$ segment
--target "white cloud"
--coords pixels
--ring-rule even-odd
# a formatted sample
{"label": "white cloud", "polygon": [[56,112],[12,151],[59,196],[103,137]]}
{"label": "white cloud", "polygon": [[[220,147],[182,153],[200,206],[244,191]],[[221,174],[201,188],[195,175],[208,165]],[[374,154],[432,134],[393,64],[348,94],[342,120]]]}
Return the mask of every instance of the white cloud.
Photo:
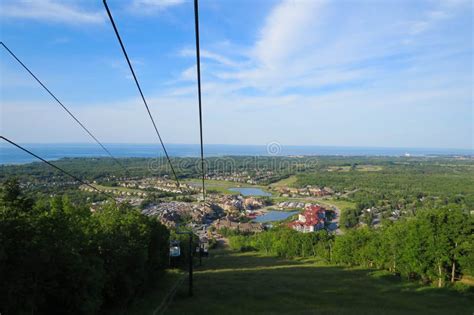
{"label": "white cloud", "polygon": [[[350,2],[301,1],[283,1],[275,6],[249,40],[215,38],[222,44],[204,42],[202,53],[204,137],[206,143],[262,143],[273,141],[290,144],[386,146],[469,147],[472,142],[472,68],[465,57],[471,51],[469,32],[449,32],[455,24],[443,29],[444,23],[455,23],[459,12],[429,1],[417,7],[407,2],[376,3],[372,1]],[[165,142],[198,143],[198,132],[195,55],[194,46],[180,51],[178,55],[189,58],[182,63],[182,72],[176,72],[175,80],[164,86],[169,90],[147,97]],[[156,142],[153,129],[139,100],[131,99],[119,104],[112,102],[74,108],[74,112],[105,142]],[[10,104],[4,103],[5,115],[12,118],[4,121],[5,133],[24,142],[43,141],[84,141],[88,138],[79,128],[72,133],[62,133],[72,125],[57,108],[24,103]],[[29,133],[30,125],[45,124],[48,135]],[[128,75],[125,62],[110,64]],[[202,29],[215,26],[214,22],[202,23]],[[412,40],[409,46],[401,44],[408,38]],[[417,30],[417,35],[409,34],[413,30]]]}
{"label": "white cloud", "polygon": [[[468,147],[473,124],[464,118],[472,101],[472,73],[460,71],[466,60],[453,57],[465,53],[465,35],[446,37],[442,32],[444,24],[453,21],[459,13],[459,6],[427,2],[417,9],[403,5],[407,2],[376,6],[371,1],[345,4],[319,1],[282,1],[273,8],[255,35],[254,44],[238,47],[227,39],[226,45],[208,44],[202,58],[208,60],[206,71],[202,71],[204,110],[222,119],[210,119],[208,142],[222,142],[220,130],[236,130],[226,134],[226,143],[241,143],[242,139],[256,139],[260,143],[277,139],[283,143],[341,145],[376,145],[450,147]],[[167,95],[191,95],[194,89],[179,87]],[[180,55],[195,58],[194,49],[183,49]],[[414,33],[430,32],[430,36],[415,39]],[[387,130],[387,121],[394,126],[403,125],[401,129]],[[195,67],[185,69],[185,73],[195,75]],[[269,130],[271,135],[268,140],[262,130]],[[429,122],[429,128],[420,121],[420,117]],[[414,40],[410,45],[402,45],[408,39]],[[331,137],[317,137],[326,134],[331,129]],[[458,124],[453,128],[452,122],[457,120]],[[391,136],[387,143],[383,136]],[[447,103],[451,108],[444,112]]]}
{"label": "white cloud", "polygon": [[[232,85],[235,89],[248,87],[266,91],[286,89],[286,87],[296,85],[304,81],[308,81],[308,72],[312,70],[301,64],[300,60],[312,52],[319,40],[317,25],[321,23],[320,18],[325,5],[324,1],[289,1],[283,1],[274,8],[265,20],[264,24],[258,33],[257,39],[252,47],[240,47],[240,57],[238,62],[220,53],[208,50],[202,50],[202,57],[215,62],[219,67],[210,64],[207,74],[220,80],[235,81],[240,83]],[[185,56],[195,55],[193,50],[185,49],[180,53]],[[310,77],[310,81],[315,79]]]}
{"label": "white cloud", "polygon": [[[262,65],[271,68],[277,63],[285,62],[289,56],[294,56],[312,44],[317,38],[316,26],[322,9],[324,5],[324,1],[315,0],[309,1],[292,1],[288,0],[282,2],[272,10],[271,14],[267,18],[265,24],[261,30],[259,39],[253,51],[256,58]],[[302,36],[305,35],[311,34],[311,36]]]}
{"label": "white cloud", "polygon": [[[203,50],[202,57],[216,62],[208,64],[207,72],[203,70],[204,82],[211,80],[216,86],[226,90],[230,87],[237,89],[247,88],[254,89],[262,93],[281,95],[292,89],[310,89],[316,91],[330,87],[347,84],[349,89],[354,84],[379,80],[385,76],[395,76],[419,60],[413,56],[434,54],[434,51],[421,51],[423,45],[432,44],[413,40],[413,34],[427,31],[432,25],[455,16],[461,3],[425,5],[422,9],[407,14],[400,4],[386,10],[376,7],[377,15],[370,13],[374,4],[370,2],[362,2],[356,5],[347,4],[348,8],[343,5],[322,1],[298,1],[284,0],[275,6],[264,20],[252,46],[234,49],[230,52],[214,46],[215,51]],[[183,49],[181,56],[194,56],[193,49]],[[228,55],[234,55],[240,50],[239,62],[233,61]],[[346,9],[351,15],[343,14],[341,8]],[[407,24],[407,17],[415,17]]]}
{"label": "white cloud", "polygon": [[49,0],[35,1],[19,0],[21,1],[2,1],[0,5],[0,14],[3,18],[16,19],[26,19],[44,22],[71,24],[83,25],[84,24],[98,24],[104,22],[104,14],[100,12],[87,11],[69,3],[64,1]]}

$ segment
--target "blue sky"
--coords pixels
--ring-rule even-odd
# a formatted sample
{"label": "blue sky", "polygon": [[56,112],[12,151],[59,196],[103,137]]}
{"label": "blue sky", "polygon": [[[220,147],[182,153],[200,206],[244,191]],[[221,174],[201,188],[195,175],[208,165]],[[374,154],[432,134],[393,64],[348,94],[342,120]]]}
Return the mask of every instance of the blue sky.
{"label": "blue sky", "polygon": [[[204,132],[204,142],[219,144],[264,144],[275,141],[285,145],[324,145],[347,146],[473,148],[473,2],[460,0],[426,1],[348,1],[289,0],[285,1],[255,0],[200,0],[200,7]],[[154,143],[156,138],[117,42],[100,1],[62,1],[56,0],[16,1],[5,0],[0,3],[1,40],[27,64],[46,84],[103,142]],[[109,4],[165,143],[199,143],[199,133],[195,66],[193,4],[191,0],[108,0]],[[6,52],[1,50],[1,134],[19,142],[91,142],[88,137]]]}

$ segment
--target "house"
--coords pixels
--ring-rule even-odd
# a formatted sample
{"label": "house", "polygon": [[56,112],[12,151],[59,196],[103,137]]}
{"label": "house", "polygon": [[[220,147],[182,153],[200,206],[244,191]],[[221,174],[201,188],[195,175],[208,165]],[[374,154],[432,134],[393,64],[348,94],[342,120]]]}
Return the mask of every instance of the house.
{"label": "house", "polygon": [[290,194],[295,195],[297,195],[299,192],[300,191],[296,188],[289,188],[289,190],[288,190]]}
{"label": "house", "polygon": [[226,211],[229,212],[236,211],[240,211],[244,209],[243,198],[240,196],[228,195],[226,196],[225,196],[218,202],[220,207]]}
{"label": "house", "polygon": [[243,207],[248,210],[258,209],[264,206],[264,202],[260,199],[259,199],[252,197],[248,197],[250,198],[245,198],[243,201]]}
{"label": "house", "polygon": [[323,208],[317,205],[311,205],[305,208],[307,209],[301,214],[299,214],[298,220],[292,222],[288,225],[293,229],[303,233],[310,232],[314,232],[324,228],[326,219],[326,209]]}

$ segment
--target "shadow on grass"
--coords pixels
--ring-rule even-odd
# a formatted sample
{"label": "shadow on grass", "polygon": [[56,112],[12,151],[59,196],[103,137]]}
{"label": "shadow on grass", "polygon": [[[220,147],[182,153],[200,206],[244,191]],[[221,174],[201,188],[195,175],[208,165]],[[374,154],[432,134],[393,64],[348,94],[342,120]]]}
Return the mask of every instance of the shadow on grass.
{"label": "shadow on grass", "polygon": [[305,264],[304,263],[296,260],[290,260],[277,258],[275,257],[260,255],[255,252],[234,252],[227,250],[217,250],[212,252],[211,256],[209,258],[203,259],[203,267],[195,269],[198,271],[206,271],[213,270],[217,271],[222,269],[259,268],[281,266]]}
{"label": "shadow on grass", "polygon": [[187,287],[183,286],[168,310],[168,314],[471,314],[474,310],[474,295],[470,293],[462,294],[449,289],[439,289],[420,286],[414,283],[402,281],[396,277],[380,274],[374,274],[374,270],[360,269],[347,269],[335,266],[322,266],[309,262],[288,260],[262,256],[255,253],[236,253],[221,251],[214,254],[195,274],[195,296],[189,299],[186,294]]}
{"label": "shadow on grass", "polygon": [[106,315],[126,315],[130,314],[137,315],[148,315],[153,313],[161,303],[170,290],[180,278],[184,276],[183,271],[176,269],[168,269],[158,281],[155,287],[151,288],[141,296],[137,296],[130,305],[123,306],[101,311],[101,314]]}

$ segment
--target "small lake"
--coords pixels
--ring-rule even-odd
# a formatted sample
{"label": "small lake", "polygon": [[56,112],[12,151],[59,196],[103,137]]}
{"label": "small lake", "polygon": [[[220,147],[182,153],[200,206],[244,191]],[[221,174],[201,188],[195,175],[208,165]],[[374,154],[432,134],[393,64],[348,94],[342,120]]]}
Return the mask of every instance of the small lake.
{"label": "small lake", "polygon": [[271,196],[271,193],[266,192],[259,188],[230,188],[229,190],[231,191],[238,192],[244,196]]}
{"label": "small lake", "polygon": [[261,216],[259,216],[252,221],[254,222],[263,223],[275,221],[279,221],[284,220],[293,215],[298,213],[298,211],[268,211],[268,212]]}

